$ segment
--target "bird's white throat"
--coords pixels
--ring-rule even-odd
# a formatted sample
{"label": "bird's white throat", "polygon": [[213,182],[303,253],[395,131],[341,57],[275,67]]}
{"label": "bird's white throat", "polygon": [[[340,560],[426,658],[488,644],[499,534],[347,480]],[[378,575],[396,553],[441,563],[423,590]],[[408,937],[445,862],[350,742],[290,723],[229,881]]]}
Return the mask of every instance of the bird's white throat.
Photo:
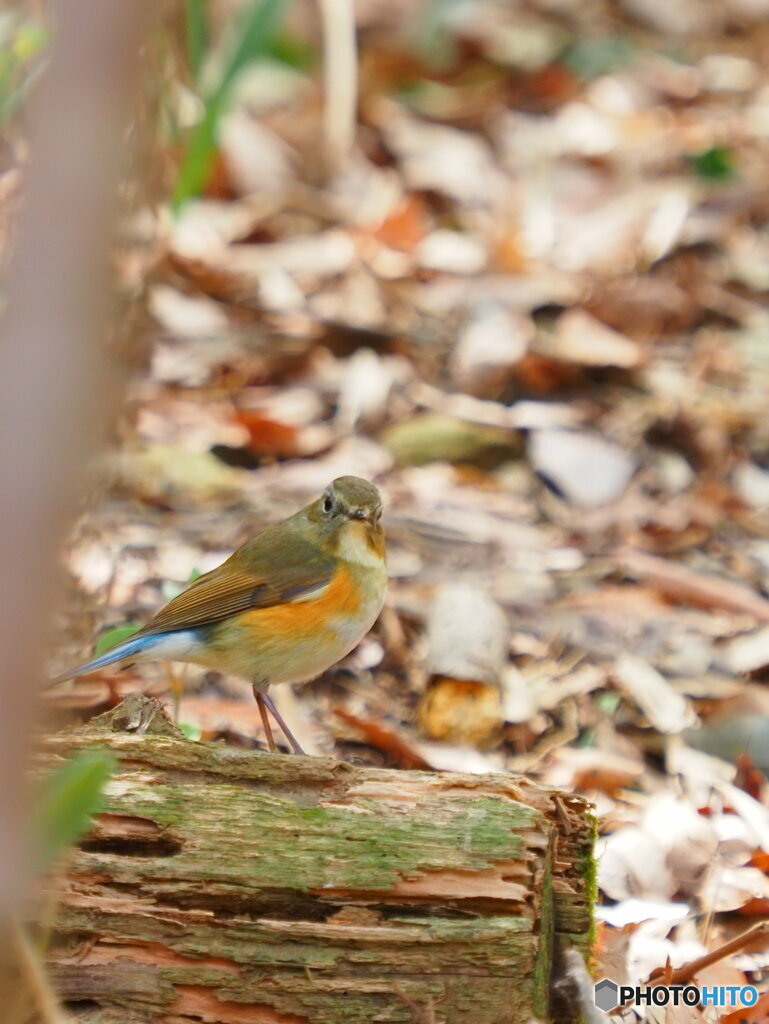
{"label": "bird's white throat", "polygon": [[362,523],[351,522],[342,529],[338,544],[337,553],[339,557],[346,561],[371,568],[383,569],[383,560],[372,548],[366,535],[367,527]]}

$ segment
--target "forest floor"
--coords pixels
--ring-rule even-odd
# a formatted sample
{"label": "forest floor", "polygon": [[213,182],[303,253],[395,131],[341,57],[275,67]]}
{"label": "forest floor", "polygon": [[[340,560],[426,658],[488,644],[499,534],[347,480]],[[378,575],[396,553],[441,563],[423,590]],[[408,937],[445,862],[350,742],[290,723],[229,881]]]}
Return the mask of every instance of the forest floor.
{"label": "forest floor", "polygon": [[[375,480],[384,495],[391,583],[381,620],[353,654],[306,688],[281,688],[273,696],[306,750],[380,765],[468,771],[521,771],[594,800],[600,824],[598,977],[643,980],[656,968],[677,967],[721,946],[769,910],[769,480],[769,189],[769,4],[765,0],[483,3],[466,7],[361,4],[357,143],[331,173],[324,157],[320,71],[309,54],[244,74],[222,129],[216,164],[203,196],[172,217],[164,207],[135,213],[121,258],[123,277],[143,283],[148,329],[110,453],[66,551],[72,598],[62,613],[57,665],[77,660],[114,627],[145,622],[159,606],[260,528],[314,499],[334,476],[351,473]],[[244,683],[186,668],[178,718],[190,736],[264,747],[258,711]],[[173,670],[154,664],[80,680],[49,695],[50,705],[75,721],[103,710],[136,687],[172,701]],[[697,974],[699,984],[764,984],[769,945],[764,937]],[[681,1006],[656,1019],[685,1024],[718,1019],[716,1011]],[[757,1007],[723,1021],[767,1020],[769,993]]]}

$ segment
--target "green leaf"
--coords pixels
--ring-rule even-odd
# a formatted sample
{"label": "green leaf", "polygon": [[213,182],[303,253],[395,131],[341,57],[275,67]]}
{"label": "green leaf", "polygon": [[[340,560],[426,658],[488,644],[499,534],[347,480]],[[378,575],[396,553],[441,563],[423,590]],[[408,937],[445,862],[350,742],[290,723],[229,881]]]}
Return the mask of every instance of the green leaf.
{"label": "green leaf", "polygon": [[186,738],[196,741],[200,740],[203,732],[199,726],[189,723],[180,722],[176,724]]}
{"label": "green leaf", "polygon": [[161,585],[161,595],[165,603],[168,603],[177,597],[185,588],[174,582],[169,580],[164,580]]}
{"label": "green leaf", "polygon": [[239,73],[249,64],[269,54],[273,47],[278,33],[279,23],[284,0],[252,0],[250,6],[245,9],[243,23],[235,34],[236,44],[229,58],[225,63],[219,83],[215,91],[215,98],[227,93]]}
{"label": "green leaf", "polygon": [[[186,589],[186,587],[165,579],[161,586],[161,595],[166,603],[170,602]],[[186,586],[190,585],[196,580],[203,574],[197,568],[193,568],[190,573]]]}
{"label": "green leaf", "polygon": [[614,691],[602,691],[597,694],[594,699],[594,703],[597,709],[602,713],[606,715],[612,715],[617,711],[622,699],[620,694]]}
{"label": "green leaf", "polygon": [[63,764],[41,783],[34,801],[35,807],[32,823],[32,848],[36,870],[45,870],[69,847],[75,843],[89,829],[93,816],[101,809],[103,790],[117,763],[115,758],[108,750],[83,750]]}
{"label": "green leaf", "polygon": [[316,65],[318,60],[317,51],[310,43],[288,35],[282,34],[273,41],[269,51],[269,56],[278,62],[303,72],[308,71]]}
{"label": "green leaf", "polygon": [[613,35],[578,40],[565,52],[562,62],[581,78],[589,80],[623,69],[632,63],[636,53],[635,48],[631,40],[623,36]]}
{"label": "green leaf", "polygon": [[699,176],[712,181],[725,181],[732,178],[736,173],[736,167],[732,152],[725,146],[715,145],[694,155],[691,159],[693,169]]}
{"label": "green leaf", "polygon": [[135,623],[127,623],[111,629],[100,636],[95,646],[94,656],[99,656],[134,635],[142,627]]}
{"label": "green leaf", "polygon": [[49,33],[43,26],[33,22],[19,23],[17,16],[6,14],[0,17],[0,122],[4,121],[14,114],[26,98],[34,82],[41,72],[43,65],[42,57],[50,41]]}
{"label": "green leaf", "polygon": [[595,744],[595,728],[586,728],[580,732],[574,744],[575,747],[579,749],[587,749],[592,748]]}
{"label": "green leaf", "polygon": [[18,33],[13,41],[12,48],[13,54],[20,63],[30,61],[40,55],[48,46],[50,42],[50,33],[43,25],[35,23],[28,23],[19,27]]}
{"label": "green leaf", "polygon": [[458,50],[456,39],[456,19],[457,9],[461,6],[462,0],[429,0],[428,3],[416,5],[407,23],[407,33],[415,50],[427,65],[435,70],[449,65],[456,59]]}
{"label": "green leaf", "polygon": [[236,41],[229,56],[224,60],[219,81],[208,96],[204,98],[204,115],[191,131],[188,142],[172,195],[172,207],[177,212],[186,200],[199,194],[205,184],[214,161],[220,117],[226,108],[233,83],[246,66],[269,55],[275,44],[284,0],[253,0],[244,10],[243,20],[234,35]]}

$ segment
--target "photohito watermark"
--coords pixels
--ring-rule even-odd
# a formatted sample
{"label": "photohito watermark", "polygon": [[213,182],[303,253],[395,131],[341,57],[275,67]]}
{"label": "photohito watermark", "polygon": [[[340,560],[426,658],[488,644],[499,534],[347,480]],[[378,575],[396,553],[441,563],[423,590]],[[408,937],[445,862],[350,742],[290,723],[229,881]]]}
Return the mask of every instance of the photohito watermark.
{"label": "photohito watermark", "polygon": [[758,1001],[758,990],[753,986],[707,986],[688,985],[668,986],[663,985],[647,986],[619,985],[612,980],[604,978],[594,985],[594,1003],[600,1010],[608,1011],[620,1006],[661,1006],[674,1005],[726,1007],[751,1007]]}

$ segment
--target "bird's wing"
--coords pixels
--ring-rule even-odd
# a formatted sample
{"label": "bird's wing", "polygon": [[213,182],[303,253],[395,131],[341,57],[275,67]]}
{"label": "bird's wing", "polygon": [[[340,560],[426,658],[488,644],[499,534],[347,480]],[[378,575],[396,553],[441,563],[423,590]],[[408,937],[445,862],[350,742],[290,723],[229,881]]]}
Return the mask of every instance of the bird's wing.
{"label": "bird's wing", "polygon": [[218,567],[197,579],[183,592],[164,607],[140,632],[144,635],[201,627],[249,609],[273,606],[298,600],[315,590],[319,590],[331,581],[334,570],[334,561],[323,553],[322,549],[297,537],[274,536],[269,528]]}

